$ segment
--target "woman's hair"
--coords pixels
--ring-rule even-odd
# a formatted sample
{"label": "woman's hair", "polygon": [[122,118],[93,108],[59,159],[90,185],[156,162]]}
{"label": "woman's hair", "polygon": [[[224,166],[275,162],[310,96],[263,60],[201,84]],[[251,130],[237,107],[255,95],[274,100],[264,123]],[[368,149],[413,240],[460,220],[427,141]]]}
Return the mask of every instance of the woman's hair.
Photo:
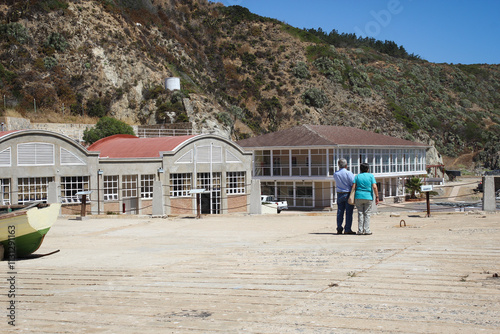
{"label": "woman's hair", "polygon": [[361,163],[360,165],[360,169],[361,173],[364,173],[369,171],[369,164],[367,163]]}

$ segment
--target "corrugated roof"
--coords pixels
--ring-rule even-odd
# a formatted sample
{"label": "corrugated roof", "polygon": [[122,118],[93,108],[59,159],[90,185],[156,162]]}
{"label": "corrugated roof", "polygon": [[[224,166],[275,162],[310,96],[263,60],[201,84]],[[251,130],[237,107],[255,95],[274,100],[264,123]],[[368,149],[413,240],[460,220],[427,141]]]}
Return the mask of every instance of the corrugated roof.
{"label": "corrugated roof", "polygon": [[186,141],[199,135],[197,135],[162,137],[148,138],[141,138],[131,135],[115,135],[104,138],[91,145],[87,148],[90,151],[99,151],[101,158],[107,157],[110,158],[149,158],[160,157],[160,152],[167,152],[175,150],[180,145]]}
{"label": "corrugated roof", "polygon": [[11,133],[22,131],[23,130],[10,130],[8,131],[0,131],[0,138],[7,135]]}
{"label": "corrugated roof", "polygon": [[250,147],[254,148],[261,147],[293,147],[316,146],[335,146],[339,145],[354,146],[397,146],[426,147],[427,145],[398,138],[350,127],[318,125],[303,125],[292,128],[251,138],[238,141],[237,144],[243,147]]}

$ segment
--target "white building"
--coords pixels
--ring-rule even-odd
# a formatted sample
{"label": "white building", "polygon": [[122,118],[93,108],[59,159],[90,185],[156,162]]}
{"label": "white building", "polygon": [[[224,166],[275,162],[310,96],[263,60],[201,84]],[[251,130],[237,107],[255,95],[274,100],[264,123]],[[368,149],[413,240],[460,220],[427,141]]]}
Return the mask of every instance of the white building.
{"label": "white building", "polygon": [[349,169],[355,174],[359,173],[359,164],[365,162],[370,163],[370,172],[374,174],[378,183],[380,199],[403,196],[404,192],[402,180],[411,176],[426,176],[426,153],[427,145],[349,127],[303,125],[289,129],[238,141],[240,146],[253,152],[253,178],[261,181],[262,194],[272,195],[281,200],[287,200],[290,207],[311,209],[330,207],[336,201],[333,174],[338,169],[337,162],[339,158],[344,158],[348,161]]}

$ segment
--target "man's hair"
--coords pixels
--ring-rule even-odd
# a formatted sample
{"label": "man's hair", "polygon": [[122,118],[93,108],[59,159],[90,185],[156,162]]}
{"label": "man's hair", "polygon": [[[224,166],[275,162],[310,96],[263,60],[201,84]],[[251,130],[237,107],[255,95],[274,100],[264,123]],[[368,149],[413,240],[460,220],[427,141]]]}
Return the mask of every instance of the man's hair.
{"label": "man's hair", "polygon": [[360,165],[360,169],[361,173],[368,172],[369,170],[369,164],[367,163],[361,163]]}
{"label": "man's hair", "polygon": [[347,160],[344,158],[340,158],[338,161],[338,167],[341,168],[346,168],[347,166]]}

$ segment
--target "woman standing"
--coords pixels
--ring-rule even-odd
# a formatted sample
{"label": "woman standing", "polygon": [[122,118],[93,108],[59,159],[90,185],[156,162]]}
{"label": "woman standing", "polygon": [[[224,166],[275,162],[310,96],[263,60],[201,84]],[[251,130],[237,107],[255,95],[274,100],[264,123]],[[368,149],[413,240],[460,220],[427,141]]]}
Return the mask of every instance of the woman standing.
{"label": "woman standing", "polygon": [[365,163],[360,163],[360,170],[361,173],[355,176],[353,187],[353,192],[355,189],[355,204],[358,211],[358,230],[357,234],[370,235],[372,234],[370,227],[370,220],[373,198],[375,195],[376,205],[379,203],[378,191],[375,178],[373,174],[369,173],[369,164]]}

